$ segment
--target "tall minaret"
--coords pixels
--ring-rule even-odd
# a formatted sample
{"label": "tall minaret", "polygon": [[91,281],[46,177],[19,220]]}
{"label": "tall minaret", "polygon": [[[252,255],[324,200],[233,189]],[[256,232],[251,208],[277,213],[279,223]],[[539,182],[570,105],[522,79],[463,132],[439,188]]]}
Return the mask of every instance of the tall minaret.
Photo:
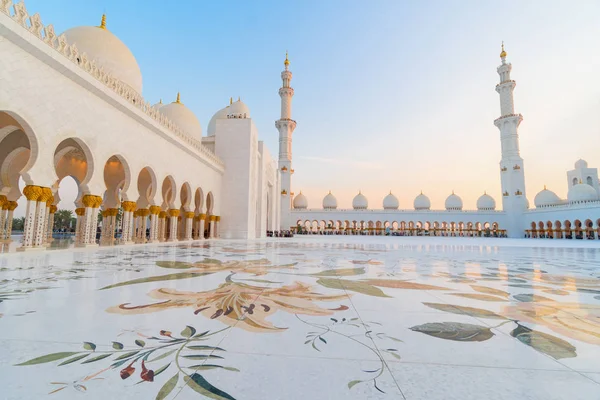
{"label": "tall minaret", "polygon": [[283,84],[279,90],[279,94],[281,99],[281,118],[274,123],[279,132],[279,168],[281,188],[281,208],[280,229],[287,230],[294,224],[291,220],[291,185],[292,163],[292,135],[296,127],[296,121],[291,119],[292,101],[294,91],[290,84],[292,78],[292,74],[289,70],[289,63],[287,51],[284,63],[285,68],[281,75]]}
{"label": "tall minaret", "polygon": [[516,83],[510,76],[512,65],[506,62],[507,54],[502,43],[502,50],[500,54],[501,64],[497,69],[501,82],[495,87],[500,96],[501,116],[495,120],[494,124],[500,131],[502,157],[500,162],[503,210],[509,215],[513,225],[509,231],[510,236],[521,237],[520,214],[528,208],[524,176],[524,163],[519,150],[518,128],[523,118],[521,114],[516,114],[514,110],[514,100],[513,93]]}

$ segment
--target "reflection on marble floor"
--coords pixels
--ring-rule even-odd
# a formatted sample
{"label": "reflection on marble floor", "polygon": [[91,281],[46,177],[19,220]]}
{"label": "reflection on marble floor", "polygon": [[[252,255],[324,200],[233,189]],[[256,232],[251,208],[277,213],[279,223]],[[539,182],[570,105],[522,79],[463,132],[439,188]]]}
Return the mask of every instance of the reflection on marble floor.
{"label": "reflection on marble floor", "polygon": [[0,362],[2,366],[3,398],[24,399],[50,397],[112,398],[310,399],[599,399],[600,389],[600,249],[588,248],[543,248],[507,247],[500,241],[402,241],[395,238],[323,237],[260,241],[226,241],[5,255],[0,257]]}

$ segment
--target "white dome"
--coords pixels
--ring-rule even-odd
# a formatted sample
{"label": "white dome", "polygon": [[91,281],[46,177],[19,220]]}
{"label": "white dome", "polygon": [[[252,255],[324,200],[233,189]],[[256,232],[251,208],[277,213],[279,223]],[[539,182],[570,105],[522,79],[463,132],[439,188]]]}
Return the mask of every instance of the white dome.
{"label": "white dome", "polygon": [[234,102],[230,105],[229,110],[227,116],[229,118],[250,118],[250,113],[249,109],[244,102],[242,102],[239,98],[238,101]]}
{"label": "white dome", "polygon": [[368,207],[368,201],[366,197],[360,192],[356,195],[353,200],[352,205],[354,209],[367,209]]}
{"label": "white dome", "polygon": [[569,203],[585,202],[598,200],[598,196],[596,191],[593,187],[589,185],[584,183],[580,183],[570,188],[568,194],[568,199]]}
{"label": "white dome", "polygon": [[429,210],[431,206],[431,205],[430,201],[428,197],[422,193],[416,197],[414,201],[414,209],[417,210]]}
{"label": "white dome", "polygon": [[216,121],[219,119],[226,119],[228,115],[228,111],[229,107],[228,105],[227,107],[223,108],[216,112],[210,120],[207,129],[207,136],[213,136],[215,135],[216,127]]}
{"label": "white dome", "polygon": [[183,130],[186,134],[200,141],[202,137],[202,129],[199,121],[193,112],[182,103],[180,101],[180,96],[178,92],[177,101],[164,105],[160,109],[160,113],[162,114]]}
{"label": "white dome", "polygon": [[486,193],[484,193],[477,201],[477,209],[480,210],[495,210],[496,204],[495,200],[491,196]]}
{"label": "white dome", "polygon": [[386,209],[398,209],[399,207],[399,202],[397,197],[390,192],[385,198],[384,196],[383,203],[383,208]]}
{"label": "white dome", "polygon": [[294,197],[293,202],[293,207],[296,209],[306,209],[308,206],[308,202],[306,196],[301,193],[303,192],[301,192],[296,196]]}
{"label": "white dome", "polygon": [[453,192],[450,196],[448,196],[445,202],[445,206],[446,210],[462,210],[463,206],[463,203],[461,198]]}
{"label": "white dome", "polygon": [[336,209],[337,207],[337,200],[333,194],[332,196],[331,190],[324,198],[322,203],[323,207],[323,209]]}
{"label": "white dome", "polygon": [[[140,95],[142,92],[142,77],[140,69],[136,60],[129,48],[116,36],[105,28],[93,26],[82,26],[69,29],[63,33],[70,45],[75,44],[81,57],[85,52],[90,61],[94,61],[99,68],[102,68],[113,77],[128,85]],[[105,23],[105,18],[103,15],[103,26]]]}
{"label": "white dome", "polygon": [[541,207],[546,207],[558,205],[561,203],[561,199],[553,191],[547,190],[544,186],[544,189],[537,194],[534,199],[534,204],[536,208]]}
{"label": "white dome", "polygon": [[152,108],[153,108],[157,110],[161,108],[161,107],[165,105],[161,102],[163,101],[161,99],[160,101],[152,106]]}
{"label": "white dome", "polygon": [[575,169],[583,169],[588,168],[588,164],[585,160],[581,159],[580,159],[574,163],[576,164],[574,165]]}

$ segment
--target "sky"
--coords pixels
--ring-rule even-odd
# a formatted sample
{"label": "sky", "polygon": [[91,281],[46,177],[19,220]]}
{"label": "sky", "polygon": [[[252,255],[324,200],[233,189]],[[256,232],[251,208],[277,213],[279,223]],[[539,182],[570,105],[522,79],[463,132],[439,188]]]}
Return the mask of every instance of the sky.
{"label": "sky", "polygon": [[[501,206],[499,130],[492,123],[500,114],[499,98],[495,90],[501,41],[505,41],[507,60],[513,64],[512,79],[516,79],[515,110],[525,116],[519,131],[529,202],[545,185],[565,199],[568,190],[566,173],[580,157],[593,167],[600,167],[600,43],[600,1],[506,0],[501,2],[432,0],[416,1],[381,0],[211,1],[25,0],[29,14],[39,12],[44,24],[53,23],[57,33],[79,25],[98,25],[103,12],[107,13],[107,27],[131,49],[143,73],[143,96],[152,103],[174,101],[178,90],[184,103],[197,115],[205,132],[210,116],[238,95],[248,105],[260,136],[277,159],[278,133],[274,125],[280,111],[280,73],[288,49],[295,92],[292,115],[298,124],[293,136],[293,192],[307,195],[310,208],[321,208],[322,198],[331,190],[338,200],[339,208],[351,208],[352,198],[360,190],[369,198],[369,208],[382,208],[382,199],[391,190],[400,200],[400,208],[412,208],[414,197],[422,191],[432,200],[432,208],[443,209],[445,198],[453,191],[463,198],[465,209],[474,209],[477,198],[486,190]],[[73,180],[60,186],[61,198],[74,200]],[[67,201],[58,208],[74,208]]]}

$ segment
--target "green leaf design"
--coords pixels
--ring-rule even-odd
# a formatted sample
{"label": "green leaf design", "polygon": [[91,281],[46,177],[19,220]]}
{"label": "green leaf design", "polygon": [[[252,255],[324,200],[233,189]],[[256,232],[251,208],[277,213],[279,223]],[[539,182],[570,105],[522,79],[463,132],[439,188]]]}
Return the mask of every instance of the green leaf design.
{"label": "green leaf design", "polygon": [[488,287],[484,286],[474,285],[470,285],[472,289],[478,292],[507,298],[510,296],[510,293],[501,290]]}
{"label": "green leaf design", "polygon": [[328,288],[353,291],[359,293],[365,294],[370,296],[383,297],[389,297],[378,288],[367,283],[360,281],[353,281],[340,279],[328,278],[321,278],[317,280],[317,284]]}
{"label": "green leaf design", "polygon": [[194,390],[199,393],[209,398],[216,400],[235,400],[235,398],[223,391],[217,388],[212,385],[200,374],[195,373],[184,377],[185,382]]}
{"label": "green leaf design", "polygon": [[82,364],[90,363],[101,360],[110,356],[114,354],[110,353],[105,353],[107,354],[102,354],[96,357],[94,357],[82,362]]}
{"label": "green leaf design", "polygon": [[495,296],[485,294],[475,293],[446,293],[449,295],[471,299],[494,302],[503,302],[507,301],[506,299]]}
{"label": "green leaf design", "polygon": [[199,334],[194,335],[193,338],[194,339],[202,337],[209,333],[211,331],[206,331],[204,332],[203,332]]}
{"label": "green leaf design", "polygon": [[61,352],[57,353],[54,353],[39,357],[35,358],[19,364],[16,364],[16,366],[21,366],[32,365],[51,362],[55,361],[75,355],[80,353],[78,352]]}
{"label": "green leaf design", "polygon": [[517,323],[518,326],[511,332],[511,336],[515,337],[521,342],[539,351],[552,357],[557,360],[564,358],[572,358],[577,357],[576,347],[564,340],[548,334],[533,330]]}
{"label": "green leaf design", "polygon": [[184,355],[183,357],[187,359],[197,360],[214,359],[223,359],[223,357],[215,355],[209,354],[211,355]]}
{"label": "green leaf design", "polygon": [[505,320],[506,318],[500,315],[488,310],[477,308],[455,305],[440,303],[421,303],[428,307],[442,311],[460,315],[467,315],[472,316],[478,318],[482,318],[501,319]]}
{"label": "green leaf design", "polygon": [[172,363],[168,363],[168,364],[156,370],[155,371],[154,376],[156,376],[165,371],[171,364]]}
{"label": "green leaf design", "polygon": [[226,351],[225,349],[218,347],[209,346],[201,345],[192,345],[187,347],[187,348],[193,350],[213,350]]}
{"label": "green leaf design", "polygon": [[229,371],[240,372],[240,370],[236,368],[223,366],[214,364],[201,364],[199,365],[195,365],[188,367],[188,368],[196,370],[207,370],[221,368],[219,369],[224,369]]}
{"label": "green leaf design", "polygon": [[337,269],[333,269],[322,271],[318,273],[310,274],[310,276],[319,277],[323,277],[346,276],[350,276],[361,275],[365,273],[365,267],[359,268],[353,268]]}
{"label": "green leaf design", "polygon": [[439,323],[427,323],[409,328],[413,331],[423,333],[430,336],[447,340],[458,341],[465,341],[470,342],[477,341],[479,342],[487,340],[494,336],[494,334],[491,330],[491,328],[472,324],[452,322],[443,322]]}
{"label": "green leaf design", "polygon": [[353,386],[362,382],[361,380],[353,380],[348,383],[348,389],[352,389]]}
{"label": "green leaf design", "polygon": [[135,339],[135,344],[139,346],[140,347],[144,347],[146,343],[145,342],[145,341],[138,339],[136,341]]}
{"label": "green leaf design", "polygon": [[533,294],[518,294],[513,296],[515,299],[521,302],[554,302],[554,300],[546,297]]}
{"label": "green leaf design", "polygon": [[179,373],[177,373],[167,381],[162,387],[158,393],[156,397],[156,400],[164,400],[173,390],[176,386],[178,381]]}
{"label": "green leaf design", "polygon": [[96,345],[94,343],[88,342],[84,342],[83,347],[84,349],[94,351],[96,349]]}
{"label": "green leaf design", "polygon": [[137,351],[131,351],[133,352],[126,353],[116,358],[115,361],[120,360],[122,360],[133,356],[140,352],[138,351],[140,350],[135,350]]}
{"label": "green leaf design", "polygon": [[58,366],[66,365],[80,360],[88,356],[91,353],[85,353],[72,358],[68,360],[63,361],[62,363],[58,364]]}
{"label": "green leaf design", "polygon": [[102,288],[99,290],[104,290],[119,287],[136,284],[152,282],[159,282],[164,281],[186,279],[193,278],[208,275],[213,273],[211,272],[184,272],[180,273],[175,273],[171,274],[140,278],[111,285]]}
{"label": "green leaf design", "polygon": [[193,267],[193,265],[189,263],[185,262],[175,261],[158,261],[157,260],[156,265],[162,268],[177,269],[188,269]]}
{"label": "green leaf design", "polygon": [[192,336],[196,333],[196,329],[190,326],[186,326],[186,327],[181,333],[181,334],[183,337],[188,338]]}
{"label": "green leaf design", "polygon": [[379,287],[393,288],[397,289],[418,290],[451,290],[451,289],[444,287],[437,286],[424,284],[413,282],[401,280],[379,279],[369,279],[362,282],[364,282]]}
{"label": "green leaf design", "polygon": [[112,342],[112,347],[117,350],[120,350],[124,348],[124,345],[122,343],[118,342]]}
{"label": "green leaf design", "polygon": [[160,360],[166,358],[178,350],[176,349],[172,349],[174,350],[170,350],[160,355],[155,358],[147,360],[149,361],[147,362],[152,362]]}

